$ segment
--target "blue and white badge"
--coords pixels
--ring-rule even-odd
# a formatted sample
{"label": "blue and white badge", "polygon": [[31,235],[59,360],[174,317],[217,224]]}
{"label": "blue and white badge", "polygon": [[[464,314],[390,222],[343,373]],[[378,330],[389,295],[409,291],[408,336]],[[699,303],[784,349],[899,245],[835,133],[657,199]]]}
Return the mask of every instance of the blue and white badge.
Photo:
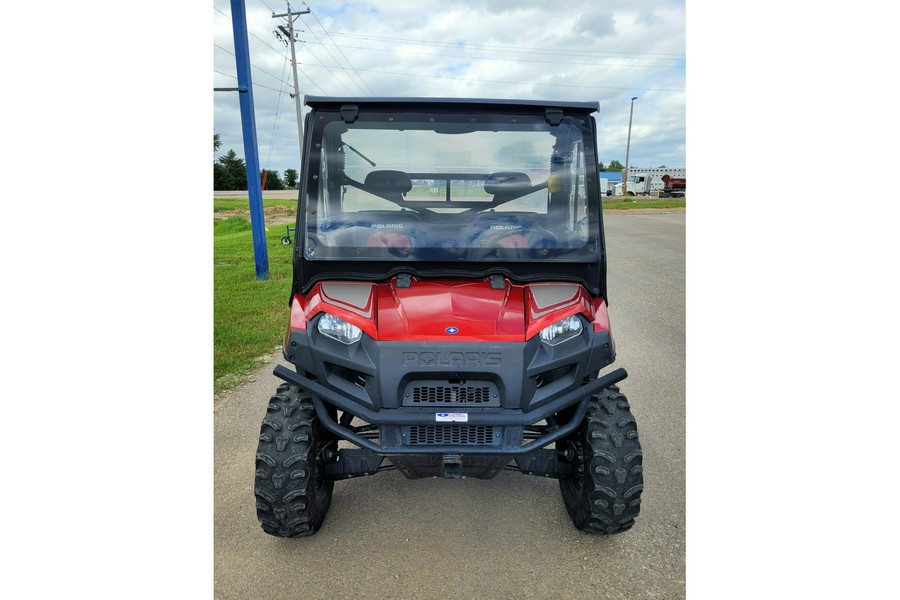
{"label": "blue and white badge", "polygon": [[452,327],[447,327],[445,330],[446,333],[452,335],[457,334],[460,330],[456,327],[450,326]]}
{"label": "blue and white badge", "polygon": [[468,413],[436,413],[436,422],[468,422]]}

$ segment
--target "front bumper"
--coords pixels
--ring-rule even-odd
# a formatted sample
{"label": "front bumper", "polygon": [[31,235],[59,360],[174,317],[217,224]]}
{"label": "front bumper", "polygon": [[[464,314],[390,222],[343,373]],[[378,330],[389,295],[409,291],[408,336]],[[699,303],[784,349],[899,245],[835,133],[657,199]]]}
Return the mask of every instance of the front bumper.
{"label": "front bumper", "polygon": [[[366,335],[358,342],[347,345],[320,334],[313,321],[307,330],[291,330],[284,357],[296,366],[296,372],[282,366],[275,367],[275,375],[311,394],[322,425],[338,437],[381,456],[457,454],[507,456],[526,455],[571,433],[581,424],[590,396],[628,376],[620,368],[596,380],[596,374],[613,362],[616,353],[608,331],[595,332],[586,326],[580,335],[555,346],[544,344],[537,336],[525,342],[456,342],[378,341]],[[346,417],[336,422],[335,408],[377,427],[377,434],[360,435]]]}
{"label": "front bumper", "polygon": [[[337,436],[382,456],[436,454],[497,455],[512,456],[529,454],[572,433],[581,423],[591,395],[626,378],[628,373],[621,368],[589,382],[531,411],[501,408],[483,408],[467,409],[465,424],[437,422],[439,411],[420,408],[369,409],[340,394],[278,364],[273,371],[275,375],[312,395],[317,414],[323,426]],[[365,438],[334,420],[327,409],[325,402],[381,428],[379,443]],[[558,423],[542,436],[523,443],[524,428],[575,406],[565,423]],[[424,439],[425,443],[410,443],[416,427],[436,428],[438,440],[448,440],[450,443],[429,443],[430,439]],[[460,428],[484,428],[474,431]],[[461,443],[452,443],[458,439]]]}

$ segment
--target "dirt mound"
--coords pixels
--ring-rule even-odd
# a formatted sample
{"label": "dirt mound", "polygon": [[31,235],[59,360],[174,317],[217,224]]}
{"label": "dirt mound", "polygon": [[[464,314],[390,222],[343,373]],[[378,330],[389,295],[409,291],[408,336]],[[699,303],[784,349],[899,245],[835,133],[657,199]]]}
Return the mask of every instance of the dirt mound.
{"label": "dirt mound", "polygon": [[[264,216],[266,225],[276,225],[291,224],[295,222],[296,210],[294,207],[282,206],[275,206],[271,207],[264,207]],[[237,209],[239,210],[217,211],[214,216],[222,219],[236,216],[250,219],[250,213],[249,209]]]}

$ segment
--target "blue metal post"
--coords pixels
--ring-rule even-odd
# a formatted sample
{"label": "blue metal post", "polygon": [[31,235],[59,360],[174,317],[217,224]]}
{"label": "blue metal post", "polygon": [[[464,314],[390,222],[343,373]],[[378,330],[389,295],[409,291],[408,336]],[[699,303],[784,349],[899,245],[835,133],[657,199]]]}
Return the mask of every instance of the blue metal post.
{"label": "blue metal post", "polygon": [[249,56],[249,48],[245,6],[243,0],[231,0],[233,31],[242,124],[253,242],[257,279],[266,280],[269,276],[269,265],[267,252],[256,129]]}

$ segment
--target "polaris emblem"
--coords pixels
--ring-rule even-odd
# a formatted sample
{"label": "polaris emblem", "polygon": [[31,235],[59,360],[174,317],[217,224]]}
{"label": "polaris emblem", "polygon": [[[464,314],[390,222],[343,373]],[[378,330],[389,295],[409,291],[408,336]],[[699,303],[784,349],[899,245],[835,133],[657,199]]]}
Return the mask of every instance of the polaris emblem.
{"label": "polaris emblem", "polygon": [[495,224],[490,226],[490,229],[495,230],[514,230],[521,229],[524,227],[521,225],[499,225]]}
{"label": "polaris emblem", "polygon": [[397,224],[371,224],[371,229],[404,229],[404,224],[399,223]]}
{"label": "polaris emblem", "polygon": [[402,352],[402,364],[403,368],[416,367],[432,368],[436,367],[471,368],[502,367],[502,356],[499,351],[479,352],[472,351],[468,352],[437,352]]}
{"label": "polaris emblem", "polygon": [[447,334],[451,334],[451,335],[455,334],[459,332],[459,329],[451,326],[446,328],[445,331]]}

